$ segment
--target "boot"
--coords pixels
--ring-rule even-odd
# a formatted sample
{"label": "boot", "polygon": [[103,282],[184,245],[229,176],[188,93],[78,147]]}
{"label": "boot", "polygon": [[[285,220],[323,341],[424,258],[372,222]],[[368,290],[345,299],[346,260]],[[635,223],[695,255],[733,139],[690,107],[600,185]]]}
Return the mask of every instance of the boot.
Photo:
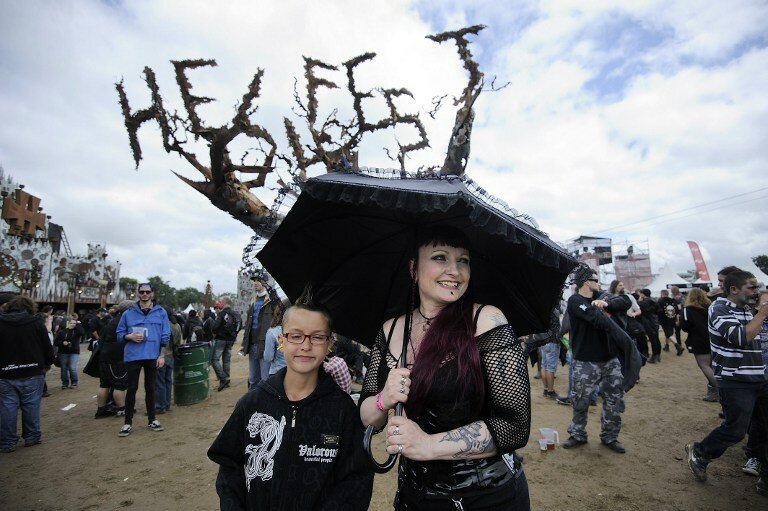
{"label": "boot", "polygon": [[664,345],[663,351],[668,352],[669,350],[669,345],[668,343]]}
{"label": "boot", "polygon": [[685,350],[684,349],[681,344],[682,343],[676,342],[675,345],[677,352],[676,354],[677,356],[681,356]]}
{"label": "boot", "polygon": [[719,402],[719,397],[718,392],[716,387],[713,387],[710,383],[707,386],[707,393],[702,399],[703,401],[710,402]]}

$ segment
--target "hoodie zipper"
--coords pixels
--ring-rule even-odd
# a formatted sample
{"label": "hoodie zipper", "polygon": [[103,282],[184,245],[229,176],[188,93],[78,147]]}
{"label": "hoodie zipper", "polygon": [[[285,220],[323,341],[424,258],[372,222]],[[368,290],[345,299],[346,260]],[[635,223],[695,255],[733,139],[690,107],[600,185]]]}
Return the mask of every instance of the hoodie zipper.
{"label": "hoodie zipper", "polygon": [[291,428],[293,429],[295,428],[296,420],[297,409],[296,406],[292,406],[292,413]]}

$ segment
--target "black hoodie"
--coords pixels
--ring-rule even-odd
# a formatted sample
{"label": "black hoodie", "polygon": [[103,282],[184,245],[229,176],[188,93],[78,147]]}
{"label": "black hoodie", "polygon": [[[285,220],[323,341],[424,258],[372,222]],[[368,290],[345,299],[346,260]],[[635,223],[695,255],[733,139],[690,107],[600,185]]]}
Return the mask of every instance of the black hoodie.
{"label": "black hoodie", "polygon": [[21,379],[45,374],[46,367],[50,367],[54,360],[54,354],[45,325],[42,319],[27,312],[14,312],[0,313],[0,379]]}
{"label": "black hoodie", "polygon": [[352,400],[321,368],[317,387],[310,396],[298,402],[289,401],[283,388],[284,368],[241,398],[230,417],[208,451],[208,457],[220,466],[216,484],[222,511],[251,510],[367,510],[372,495],[373,475],[362,448],[363,430],[358,411]]}

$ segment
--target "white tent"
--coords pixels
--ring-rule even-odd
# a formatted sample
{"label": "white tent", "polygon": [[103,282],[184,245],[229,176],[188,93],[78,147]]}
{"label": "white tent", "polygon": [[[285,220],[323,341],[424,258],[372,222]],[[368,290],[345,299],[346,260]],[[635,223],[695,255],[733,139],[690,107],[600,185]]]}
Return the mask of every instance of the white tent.
{"label": "white tent", "polygon": [[[675,285],[682,286],[688,283],[669,267],[669,265],[666,265],[659,269],[659,274],[656,275],[651,283],[647,287],[651,292],[652,296],[658,297],[662,289],[668,289],[668,286]],[[631,292],[635,290],[627,290]]]}
{"label": "white tent", "polygon": [[763,272],[755,265],[753,261],[749,260],[744,266],[738,265],[742,269],[751,273],[755,276],[759,283],[765,286],[768,286],[768,276]]}
{"label": "white tent", "polygon": [[193,308],[192,304],[188,304],[187,308],[182,311],[187,314],[192,310],[194,310],[194,306]]}

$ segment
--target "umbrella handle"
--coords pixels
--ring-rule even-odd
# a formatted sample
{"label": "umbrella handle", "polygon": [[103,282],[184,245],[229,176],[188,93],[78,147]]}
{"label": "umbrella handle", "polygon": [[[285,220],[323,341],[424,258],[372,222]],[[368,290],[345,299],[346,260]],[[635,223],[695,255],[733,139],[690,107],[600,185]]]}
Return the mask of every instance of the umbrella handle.
{"label": "umbrella handle", "polygon": [[[398,455],[396,454],[390,454],[388,459],[385,463],[381,464],[374,458],[371,448],[372,437],[374,433],[374,427],[370,424],[366,429],[363,442],[364,449],[367,455],[374,472],[382,474],[386,473],[392,469],[397,461]],[[398,403],[395,408],[395,416],[402,416],[403,403]]]}

